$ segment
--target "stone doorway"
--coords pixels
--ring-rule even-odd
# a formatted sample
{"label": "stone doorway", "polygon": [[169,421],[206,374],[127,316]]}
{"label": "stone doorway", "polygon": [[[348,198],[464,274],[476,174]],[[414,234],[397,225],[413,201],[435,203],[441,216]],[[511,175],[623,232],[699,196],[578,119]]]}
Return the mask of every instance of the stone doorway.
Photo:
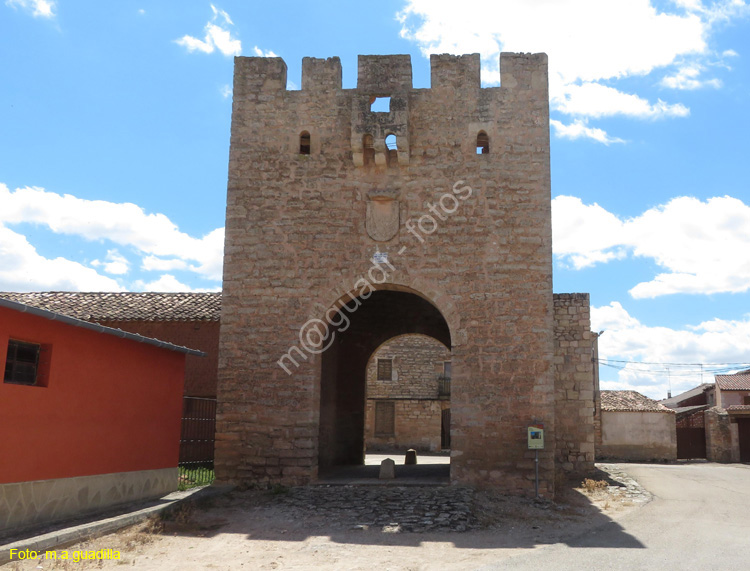
{"label": "stone doorway", "polygon": [[366,375],[368,361],[378,347],[390,339],[407,334],[421,334],[436,339],[447,347],[451,347],[451,336],[448,324],[440,311],[430,302],[415,291],[400,288],[396,290],[383,289],[372,292],[367,299],[345,297],[336,304],[344,310],[353,309],[347,316],[351,323],[347,330],[341,333],[334,343],[321,357],[319,452],[318,464],[321,477],[335,467],[363,465],[365,458],[365,445]]}

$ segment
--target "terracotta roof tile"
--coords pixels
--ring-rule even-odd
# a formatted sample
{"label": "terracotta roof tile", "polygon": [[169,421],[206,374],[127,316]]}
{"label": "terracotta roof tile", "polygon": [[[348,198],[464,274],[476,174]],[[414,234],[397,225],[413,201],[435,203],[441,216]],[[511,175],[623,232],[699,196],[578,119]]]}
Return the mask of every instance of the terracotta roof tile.
{"label": "terracotta roof tile", "polygon": [[145,292],[141,293],[79,292],[40,292],[22,293],[0,292],[0,297],[13,301],[78,319],[95,322],[118,321],[218,321],[220,317],[221,301],[221,293],[161,293]]}
{"label": "terracotta roof tile", "polygon": [[716,383],[721,390],[750,390],[750,374],[742,373],[744,374],[722,375],[715,375]]}
{"label": "terracotta roof tile", "polygon": [[627,390],[601,390],[601,407],[603,411],[618,412],[653,412],[674,413],[674,411],[643,395],[635,391]]}
{"label": "terracotta roof tile", "polygon": [[731,405],[727,407],[726,408],[727,411],[745,411],[750,412],[750,405]]}

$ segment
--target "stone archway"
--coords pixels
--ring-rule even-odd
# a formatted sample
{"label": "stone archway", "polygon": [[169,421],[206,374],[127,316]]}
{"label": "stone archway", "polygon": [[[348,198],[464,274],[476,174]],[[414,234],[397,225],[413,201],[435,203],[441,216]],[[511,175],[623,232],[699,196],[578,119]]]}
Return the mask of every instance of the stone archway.
{"label": "stone archway", "polygon": [[346,306],[354,309],[347,316],[351,324],[345,331],[341,332],[321,358],[319,444],[319,470],[324,471],[334,466],[362,464],[364,459],[365,378],[367,362],[374,351],[388,339],[408,333],[421,333],[437,339],[447,347],[451,347],[451,337],[448,325],[441,312],[423,297],[411,292],[379,289],[375,291],[365,300],[346,298],[350,303],[338,311],[347,312]]}

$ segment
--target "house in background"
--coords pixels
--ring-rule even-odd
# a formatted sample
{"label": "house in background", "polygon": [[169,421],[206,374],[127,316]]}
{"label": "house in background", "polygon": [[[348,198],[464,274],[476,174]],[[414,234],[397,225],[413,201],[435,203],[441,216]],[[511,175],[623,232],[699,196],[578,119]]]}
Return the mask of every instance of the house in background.
{"label": "house in background", "polygon": [[180,293],[126,292],[122,293],[106,292],[37,292],[24,293],[0,292],[1,298],[82,320],[165,341],[172,344],[194,348],[204,353],[206,357],[187,356],[184,391],[185,396],[215,398],[216,394],[221,297],[221,293]]}
{"label": "house in background", "polygon": [[374,352],[367,365],[366,378],[365,443],[367,450],[412,448],[424,451],[437,451],[450,448],[450,403],[451,355],[450,350],[434,338],[419,334],[409,334],[393,338],[382,345]]}
{"label": "house in background", "polygon": [[601,443],[596,453],[597,459],[611,459],[635,461],[670,461],[677,459],[677,446],[675,412],[655,401],[635,391],[623,390],[601,390]]}
{"label": "house in background", "polygon": [[715,385],[711,383],[703,383],[698,386],[673,397],[658,401],[663,405],[675,411],[676,417],[677,459],[707,459],[705,420],[705,412],[716,405]]}
{"label": "house in background", "polygon": [[728,375],[715,375],[716,406],[706,412],[707,426],[706,436],[708,456],[709,460],[724,462],[750,462],[750,370]]}
{"label": "house in background", "polygon": [[677,415],[678,458],[683,459],[703,458],[717,462],[750,462],[750,369],[733,374],[723,375],[715,375],[715,383],[704,383],[682,394],[660,401],[664,405],[674,410]]}
{"label": "house in background", "polygon": [[160,497],[177,488],[183,384],[186,356],[201,356],[201,352],[54,313],[0,298],[0,370],[4,374],[0,389],[0,459],[0,531],[54,521],[132,501]]}
{"label": "house in background", "polygon": [[708,405],[706,406],[715,406],[715,387],[714,383],[703,383],[694,388],[672,397],[658,401],[661,404],[673,410],[679,410],[687,407]]}

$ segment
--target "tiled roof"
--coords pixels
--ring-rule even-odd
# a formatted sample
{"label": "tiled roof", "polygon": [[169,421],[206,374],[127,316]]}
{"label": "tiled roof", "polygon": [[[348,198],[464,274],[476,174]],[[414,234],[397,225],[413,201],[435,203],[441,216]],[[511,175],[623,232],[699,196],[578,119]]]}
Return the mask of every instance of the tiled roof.
{"label": "tiled roof", "polygon": [[674,411],[643,395],[635,391],[625,390],[601,390],[601,407],[603,411],[620,412],[654,412],[673,413]]}
{"label": "tiled roof", "polygon": [[708,403],[703,405],[698,405],[683,407],[679,407],[672,409],[678,416],[678,417],[682,416],[686,416],[694,413],[700,411],[705,410],[709,408]]}
{"label": "tiled roof", "polygon": [[27,305],[11,300],[0,297],[0,307],[29,314],[73,326],[95,331],[95,332],[109,335],[151,345],[170,350],[198,356],[206,356],[204,352],[136,334],[71,317],[66,315]]}
{"label": "tiled roof", "polygon": [[713,383],[703,383],[701,385],[670,398],[664,399],[659,401],[660,403],[669,408],[676,408],[682,402],[699,395],[713,386]]}
{"label": "tiled roof", "polygon": [[105,321],[218,321],[220,317],[221,293],[127,293],[43,292],[21,293],[0,292],[0,297],[8,300],[82,320],[98,322]]}
{"label": "tiled roof", "polygon": [[716,383],[721,390],[750,390],[750,374],[743,373],[745,374],[721,375],[715,375]]}

